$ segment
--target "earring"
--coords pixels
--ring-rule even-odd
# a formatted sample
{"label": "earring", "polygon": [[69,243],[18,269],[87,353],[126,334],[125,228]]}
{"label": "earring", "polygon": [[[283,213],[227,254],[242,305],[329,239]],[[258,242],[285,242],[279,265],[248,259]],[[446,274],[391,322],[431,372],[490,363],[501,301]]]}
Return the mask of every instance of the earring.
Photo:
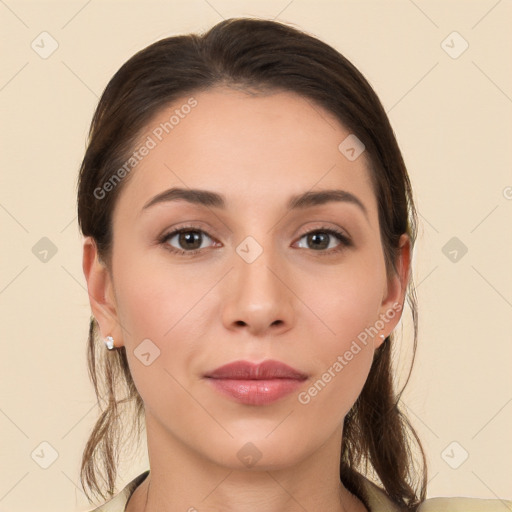
{"label": "earring", "polygon": [[108,350],[113,350],[114,348],[114,341],[113,337],[109,335],[105,338],[104,342]]}
{"label": "earring", "polygon": [[380,337],[383,341],[385,339],[385,335],[384,334],[380,334]]}

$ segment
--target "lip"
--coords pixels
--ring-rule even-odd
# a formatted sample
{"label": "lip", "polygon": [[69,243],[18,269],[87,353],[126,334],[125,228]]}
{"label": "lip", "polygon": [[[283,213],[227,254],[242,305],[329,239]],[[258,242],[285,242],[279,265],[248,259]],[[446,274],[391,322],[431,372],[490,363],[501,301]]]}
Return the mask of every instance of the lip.
{"label": "lip", "polygon": [[308,378],[306,374],[281,362],[273,360],[267,360],[258,364],[247,361],[237,361],[224,365],[205,375],[205,377],[215,390],[237,402],[249,405],[266,405],[274,402],[295,391]]}

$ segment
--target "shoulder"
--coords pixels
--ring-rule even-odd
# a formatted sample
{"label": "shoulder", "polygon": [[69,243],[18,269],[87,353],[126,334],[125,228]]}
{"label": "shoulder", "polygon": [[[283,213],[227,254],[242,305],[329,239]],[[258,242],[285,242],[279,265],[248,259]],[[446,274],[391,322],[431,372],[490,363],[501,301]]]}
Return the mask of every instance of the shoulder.
{"label": "shoulder", "polygon": [[[504,512],[507,510],[512,512],[512,500],[467,498],[461,497],[440,497],[438,498],[429,498],[418,507],[418,512]],[[149,474],[149,469],[135,478],[130,482],[114,497],[106,503],[95,509],[89,512],[124,512],[127,503],[130,497],[138,486],[142,483]],[[383,489],[364,477],[364,486],[370,507],[370,512],[400,512],[399,508],[393,504]]]}
{"label": "shoulder", "polygon": [[483,499],[475,498],[453,497],[444,497],[440,498],[431,498],[422,503],[418,509],[418,512],[499,512],[512,511],[512,501],[500,499]]}
{"label": "shoulder", "polygon": [[106,503],[88,512],[124,512],[129,499],[135,490],[145,479],[149,473],[149,469],[143,473],[139,475],[127,484],[122,490]]}
{"label": "shoulder", "polygon": [[[512,511],[512,501],[499,499],[485,499],[458,497],[437,497],[427,499],[418,507],[417,512],[501,512]],[[363,482],[365,492],[370,508],[370,512],[400,512],[399,507],[392,502],[385,491],[369,480],[364,477]]]}

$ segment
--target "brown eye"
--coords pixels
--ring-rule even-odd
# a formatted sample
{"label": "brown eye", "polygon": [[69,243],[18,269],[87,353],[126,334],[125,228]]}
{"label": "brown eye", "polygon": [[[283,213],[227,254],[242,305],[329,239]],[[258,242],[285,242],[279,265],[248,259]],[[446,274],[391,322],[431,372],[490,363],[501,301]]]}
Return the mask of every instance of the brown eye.
{"label": "brown eye", "polygon": [[177,235],[178,239],[178,244],[182,247],[188,249],[199,249],[201,245],[202,237],[200,232],[194,231],[190,231],[186,232],[182,232]]}
{"label": "brown eye", "polygon": [[[203,249],[202,244],[205,239],[209,239],[212,240],[210,236],[206,234],[203,230],[187,228],[181,228],[164,235],[160,241],[160,243],[164,244],[171,252],[175,252],[181,254],[194,254]],[[174,243],[170,243],[173,239],[177,239]]]}
{"label": "brown eye", "polygon": [[315,232],[310,234],[306,235],[307,239],[307,243],[314,249],[327,249],[330,241],[331,235],[324,233]]}
{"label": "brown eye", "polygon": [[[316,252],[321,252],[329,254],[342,250],[346,247],[353,245],[351,241],[343,232],[330,228],[321,228],[302,235],[301,240],[306,238],[306,248],[311,249]],[[333,238],[339,242],[336,246],[332,247],[331,242]]]}

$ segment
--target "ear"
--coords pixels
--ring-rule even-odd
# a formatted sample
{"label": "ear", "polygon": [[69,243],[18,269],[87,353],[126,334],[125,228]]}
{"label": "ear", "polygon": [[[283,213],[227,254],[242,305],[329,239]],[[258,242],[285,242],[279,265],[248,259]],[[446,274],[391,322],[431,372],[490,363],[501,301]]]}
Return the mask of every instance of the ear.
{"label": "ear", "polygon": [[100,260],[97,249],[96,243],[92,237],[85,237],[83,245],[83,254],[82,267],[86,279],[91,309],[100,329],[100,334],[103,339],[109,335],[113,337],[115,347],[124,346],[121,327],[118,320],[117,308],[116,304],[112,277],[106,265]]}
{"label": "ear", "polygon": [[384,335],[384,338],[377,336],[375,340],[375,349],[381,345],[398,323],[401,317],[403,309],[409,277],[411,262],[411,243],[408,234],[402,234],[399,241],[399,249],[397,258],[395,262],[396,268],[396,272],[392,271],[392,274],[388,276],[386,289],[383,298],[379,311],[379,319],[384,324],[384,328],[378,333]]}

